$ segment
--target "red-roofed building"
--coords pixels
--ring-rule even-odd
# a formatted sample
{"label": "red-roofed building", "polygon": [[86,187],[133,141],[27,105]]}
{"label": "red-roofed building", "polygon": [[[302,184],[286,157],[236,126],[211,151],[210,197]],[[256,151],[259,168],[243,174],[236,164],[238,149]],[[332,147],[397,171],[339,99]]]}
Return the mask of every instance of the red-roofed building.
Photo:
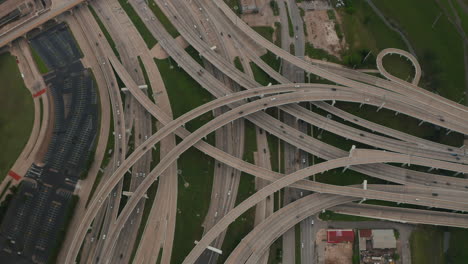
{"label": "red-roofed building", "polygon": [[334,243],[353,242],[354,240],[354,231],[351,229],[331,229],[327,230],[327,243]]}
{"label": "red-roofed building", "polygon": [[359,237],[366,238],[371,238],[372,234],[372,230],[370,229],[363,229],[359,230]]}

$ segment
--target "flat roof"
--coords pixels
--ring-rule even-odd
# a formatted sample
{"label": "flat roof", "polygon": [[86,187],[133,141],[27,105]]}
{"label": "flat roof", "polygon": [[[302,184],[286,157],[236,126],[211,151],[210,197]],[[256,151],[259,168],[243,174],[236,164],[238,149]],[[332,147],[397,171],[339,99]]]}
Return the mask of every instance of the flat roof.
{"label": "flat roof", "polygon": [[376,230],[372,230],[372,237],[373,248],[385,249],[386,248],[396,248],[396,240],[393,229],[374,229]]}

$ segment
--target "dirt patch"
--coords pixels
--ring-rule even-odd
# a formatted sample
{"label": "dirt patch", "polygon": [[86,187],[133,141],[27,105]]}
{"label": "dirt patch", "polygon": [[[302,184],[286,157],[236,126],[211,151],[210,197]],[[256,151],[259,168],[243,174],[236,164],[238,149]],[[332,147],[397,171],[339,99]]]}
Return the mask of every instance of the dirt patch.
{"label": "dirt patch", "polygon": [[327,243],[327,229],[321,229],[317,232],[316,241],[317,257],[318,263],[331,264],[352,264],[353,247],[353,243],[343,243],[335,244]]}
{"label": "dirt patch", "polygon": [[325,264],[352,264],[353,247],[352,243],[343,243],[335,244],[327,243],[327,245],[325,248]]}
{"label": "dirt patch", "polygon": [[254,13],[244,14],[241,15],[242,20],[248,24],[250,26],[273,26],[275,21],[279,21],[279,17],[275,16],[274,16],[272,8],[270,6],[270,0],[250,0],[247,2],[251,2],[256,5],[259,11],[258,13]]}
{"label": "dirt patch", "polygon": [[319,48],[325,50],[330,54],[339,57],[344,45],[343,46],[344,41],[340,41],[340,40],[335,30],[335,21],[329,19],[328,15],[326,10],[320,10],[318,11],[307,11],[304,17],[307,33],[307,41],[312,44],[315,48]]}

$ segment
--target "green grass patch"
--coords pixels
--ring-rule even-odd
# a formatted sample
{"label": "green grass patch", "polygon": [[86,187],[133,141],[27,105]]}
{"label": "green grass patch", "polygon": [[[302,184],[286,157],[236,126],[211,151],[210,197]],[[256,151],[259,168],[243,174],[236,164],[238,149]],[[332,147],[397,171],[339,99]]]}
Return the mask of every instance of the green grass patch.
{"label": "green grass patch", "polygon": [[377,54],[382,49],[391,47],[396,48],[406,49],[406,46],[397,33],[388,28],[384,22],[380,18],[364,0],[353,1],[352,9],[355,11],[350,12],[345,8],[338,9],[338,13],[342,18],[342,26],[347,42],[349,45],[351,50],[368,49]]}
{"label": "green grass patch", "polygon": [[111,47],[114,53],[119,59],[120,61],[120,56],[116,47],[116,45],[110,34],[107,30],[95,11],[90,4],[89,6],[88,4],[89,9],[97,22],[106,39]]}
{"label": "green grass patch", "polygon": [[311,43],[307,42],[305,46],[305,52],[306,56],[307,56],[314,59],[324,60],[332,62],[339,63],[341,62],[340,59],[330,54],[324,50],[319,48],[315,48]]}
{"label": "green grass patch", "polygon": [[146,90],[146,92],[151,101],[155,102],[154,101],[153,92],[147,72],[142,61],[140,57],[138,57],[139,64],[143,74],[145,80],[145,84],[149,87]]}
{"label": "green grass patch", "polygon": [[[255,217],[255,206],[246,212],[230,225],[226,234],[226,237],[222,246],[222,250],[227,253],[220,256],[218,262],[224,262],[229,255],[229,254],[246,235],[252,230]],[[257,150],[257,146],[255,130],[255,126],[249,121],[245,120],[245,145],[243,159],[250,163],[254,163],[253,153]],[[236,200],[236,205],[239,204],[250,196],[255,192],[255,177],[246,173],[242,173],[241,176],[238,192]]]}
{"label": "green grass patch", "polygon": [[464,12],[464,11],[460,5],[459,5],[458,1],[452,1],[453,7],[454,5],[455,10],[459,17],[461,21],[461,25],[465,33],[468,33],[468,14]]}
{"label": "green grass patch", "polygon": [[[9,182],[3,191],[0,197],[1,199],[6,192],[10,191],[0,203],[0,222],[2,221],[6,214],[11,201],[16,194],[18,189],[21,184],[21,183],[17,186],[15,185],[10,187],[11,182]],[[26,195],[25,198],[26,199],[27,199]]]}
{"label": "green grass patch", "polygon": [[273,15],[275,16],[279,16],[279,11],[278,2],[277,4],[276,0],[271,0],[270,3],[270,7],[271,7],[273,11]]}
{"label": "green grass patch", "polygon": [[39,71],[41,74],[45,74],[49,72],[49,70],[46,64],[45,63],[34,48],[31,46],[30,48],[33,59],[35,62],[36,66],[37,66]]}
{"label": "green grass patch", "polygon": [[[137,251],[139,243],[143,234],[144,229],[145,229],[148,218],[150,214],[153,203],[156,196],[157,189],[159,181],[155,182],[153,182],[153,183],[147,192],[148,197],[145,201],[143,213],[140,225],[139,226],[137,235],[132,253],[130,259],[130,260],[132,264]],[[161,249],[160,254],[163,253]]]}
{"label": "green grass patch", "polygon": [[[100,169],[105,169],[109,163],[113,155],[114,150],[115,146],[115,135],[113,135],[114,129],[114,124],[113,113],[111,110],[110,115],[110,124],[109,128],[108,139],[106,144],[106,148],[103,159],[100,166]],[[86,208],[89,203],[101,180],[103,176],[103,172],[100,170],[97,175],[93,184],[92,188],[85,206]]]}
{"label": "green grass patch", "polygon": [[379,183],[383,183],[383,181],[363,174],[349,169],[347,169],[344,173],[342,168],[324,172],[323,174],[319,174],[315,175],[316,182],[319,182],[336,185],[344,186],[356,184],[362,184],[364,180],[367,180],[369,184]]}
{"label": "green grass patch", "polygon": [[291,19],[289,12],[288,6],[285,4],[287,16],[288,18],[288,30],[290,37],[294,37],[294,26]]}
{"label": "green grass patch", "polygon": [[454,133],[447,135],[445,130],[439,129],[433,125],[428,123],[425,123],[419,126],[420,120],[401,114],[395,116],[395,112],[383,108],[378,112],[376,113],[377,107],[367,105],[363,105],[360,109],[358,104],[339,102],[334,106],[365,119],[387,127],[429,140],[455,146],[460,146],[463,138],[460,134]]}
{"label": "green grass patch", "polygon": [[[171,58],[163,60],[155,60],[160,71],[170,100],[174,118],[176,118],[197,107],[212,100],[213,96],[205,90],[182,69],[178,67],[176,63],[173,62]],[[186,128],[190,131],[194,131],[210,120],[212,119],[212,113],[208,112],[186,124]]]}
{"label": "green grass patch", "polygon": [[[255,211],[255,207],[252,207],[244,213],[231,224],[229,225],[227,233],[224,241],[222,247],[223,254],[219,258],[218,263],[224,263],[224,262],[230,254],[241,241],[254,227]],[[254,187],[254,181],[255,177],[244,173],[242,173],[239,188],[238,196],[236,200],[236,204],[244,200],[255,192]]]}
{"label": "green grass patch", "polygon": [[441,264],[445,263],[444,255],[443,250],[443,232],[439,228],[428,226],[418,226],[412,233],[410,238],[411,258],[411,264]]}
{"label": "green grass patch", "polygon": [[[234,249],[241,241],[253,228],[255,217],[255,207],[252,207],[229,226],[222,247],[223,254],[218,258],[218,263],[223,263]],[[249,163],[253,163],[253,152],[257,151],[257,146],[255,130],[255,126],[250,122],[246,120],[245,127],[245,146],[243,159]],[[246,173],[242,173],[239,185],[238,192],[236,199],[236,206],[255,193],[255,177]]]}
{"label": "green grass patch", "polygon": [[281,59],[276,57],[276,55],[270,51],[268,51],[268,52],[260,57],[263,61],[264,61],[271,67],[276,71],[279,71],[280,66],[281,62]]}
{"label": "green grass patch", "polygon": [[253,62],[250,62],[250,66],[252,70],[254,75],[254,79],[260,84],[264,86],[266,86],[270,83],[273,84],[277,84],[276,80],[275,80],[272,78],[265,72]]}
{"label": "green grass patch", "polygon": [[[2,199],[2,198],[9,189],[10,185],[11,185],[12,181],[9,181],[6,185],[3,190],[0,194],[0,199]],[[0,216],[0,222],[2,218]]]}
{"label": "green grass patch", "polygon": [[283,256],[282,247],[282,237],[279,237],[270,247],[269,253],[268,264],[281,264],[282,262],[282,254]]}
{"label": "green grass patch", "polygon": [[297,264],[301,264],[301,258],[302,244],[301,239],[300,224],[296,224],[294,228],[295,232],[295,263]]}
{"label": "green grass patch", "polygon": [[273,38],[274,28],[267,26],[256,26],[251,28],[254,30],[263,37],[271,42],[273,42]]}
{"label": "green grass patch", "polygon": [[242,13],[241,6],[241,0],[225,0],[225,2],[236,14],[240,15]]}
{"label": "green grass patch", "polygon": [[383,58],[383,65],[386,70],[391,74],[394,76],[406,81],[411,82],[415,74],[414,68],[411,63],[411,62],[402,57],[400,57],[395,54],[393,55],[388,55]]}
{"label": "green grass patch", "polygon": [[[177,264],[182,262],[185,257],[193,247],[193,241],[199,240],[203,232],[202,223],[209,207],[212,184],[213,179],[214,163],[213,158],[207,156],[194,148],[191,148],[182,154],[178,160],[178,169],[182,170],[179,180],[177,205],[178,209],[177,216],[173,252],[171,263]],[[184,181],[189,182],[189,187],[185,189]]]}
{"label": "green grass patch", "polygon": [[33,127],[34,117],[34,103],[31,95],[24,83],[17,65],[15,57],[8,53],[0,54],[0,78],[2,81],[0,88],[1,95],[0,100],[0,130],[2,150],[0,154],[0,182],[4,179],[8,172],[11,168],[22,151],[28,140]]}
{"label": "green grass patch", "polygon": [[[353,248],[352,263],[355,264],[360,264],[360,257],[359,244],[358,242],[354,242],[353,244]],[[357,236],[357,230],[354,230],[355,236]]]}
{"label": "green grass patch", "polygon": [[303,8],[299,7],[298,8],[300,12],[300,16],[303,17],[305,16],[305,10]]}
{"label": "green grass patch", "polygon": [[289,50],[290,48],[290,53],[294,55],[295,53],[295,47],[294,43],[290,43],[290,47]]}
{"label": "green grass patch", "polygon": [[[213,158],[207,156],[194,148],[191,148],[178,158],[178,168],[181,172],[179,180],[178,193],[178,207],[175,236],[173,251],[174,253],[170,263],[181,263],[185,257],[193,247],[193,240],[200,240],[203,230],[201,225],[208,210],[209,206],[213,178],[214,162]],[[211,100],[212,96],[206,91],[182,69],[178,67],[170,58],[163,60],[155,60],[160,72],[167,90],[173,113],[175,118]],[[189,131],[194,131],[213,118],[210,112],[190,122],[185,126]],[[208,142],[214,142],[213,132],[208,138]],[[190,185],[186,188],[184,185],[185,181]]]}
{"label": "green grass patch", "polygon": [[234,64],[237,69],[243,72],[245,72],[244,69],[244,68],[241,62],[239,57],[237,55],[234,60]]}
{"label": "green grass patch", "polygon": [[[448,20],[446,16],[442,15],[433,28],[432,25],[442,11],[441,7],[437,5],[436,0],[415,0],[411,1],[401,0],[395,0],[390,2],[386,1],[376,1],[375,4],[393,24],[404,31],[409,40],[412,44],[416,52],[424,74],[422,81],[420,85],[432,91],[452,100],[457,101],[462,97],[465,90],[465,76],[463,58],[463,48],[462,41],[455,29],[454,25]],[[422,6],[424,6],[424,12],[420,12]]]}
{"label": "green grass patch", "polygon": [[122,7],[125,11],[139,32],[146,44],[149,49],[150,47],[150,49],[156,45],[157,41],[153,36],[146,26],[142,20],[128,1],[124,0],[119,0],[119,2]]}
{"label": "green grass patch", "polygon": [[176,37],[180,35],[178,31],[159,7],[154,1],[155,0],[148,0],[148,3],[150,8],[155,15],[158,20],[159,20],[170,35],[175,38]]}
{"label": "green grass patch", "polygon": [[[344,35],[349,48],[343,55],[346,64],[359,67],[375,67],[375,57],[383,48],[398,48],[406,50],[406,45],[397,33],[388,28],[384,22],[380,18],[364,0],[352,1],[352,6],[345,8],[341,8],[337,10],[338,14],[341,18],[341,25],[335,28],[339,37]],[[365,62],[362,62],[369,50],[373,53],[368,57]]]}
{"label": "green grass patch", "polygon": [[334,10],[335,9],[329,9],[331,10],[327,10],[327,14],[329,19],[332,20],[336,20],[336,16]]}
{"label": "green grass patch", "polygon": [[460,228],[447,228],[450,233],[450,245],[447,252],[446,256],[447,260],[447,263],[456,264],[463,264],[468,263],[468,230]]}
{"label": "green grass patch", "polygon": [[52,249],[48,259],[47,263],[56,263],[57,258],[68,230],[69,225],[71,221],[77,204],[79,200],[79,196],[75,195],[72,195],[72,196],[69,202],[68,202],[64,217],[64,221],[62,225],[59,230],[58,234],[56,238],[54,247]]}
{"label": "green grass patch", "polygon": [[279,158],[278,154],[279,150],[278,143],[278,139],[274,136],[270,134],[267,134],[267,136],[268,146],[270,151],[270,155],[271,167],[273,171],[278,172],[279,172]]}
{"label": "green grass patch", "polygon": [[185,49],[185,50],[190,56],[202,66],[204,65],[203,60],[200,56],[200,54],[196,49],[191,46],[190,46]]}
{"label": "green grass patch", "polygon": [[281,33],[282,32],[281,23],[279,22],[275,22],[275,34],[274,32],[275,36],[275,40],[274,42],[276,46],[281,47],[282,42]]}

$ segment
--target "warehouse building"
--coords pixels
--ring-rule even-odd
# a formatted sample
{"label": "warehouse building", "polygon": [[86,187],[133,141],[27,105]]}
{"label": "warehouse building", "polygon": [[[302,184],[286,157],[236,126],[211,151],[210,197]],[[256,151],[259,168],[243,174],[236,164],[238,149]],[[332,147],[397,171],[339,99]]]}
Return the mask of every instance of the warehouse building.
{"label": "warehouse building", "polygon": [[365,250],[378,249],[392,249],[396,248],[396,240],[393,229],[376,229],[372,230],[368,229],[360,229],[359,232],[359,250],[361,251]]}
{"label": "warehouse building", "polygon": [[374,229],[376,230],[372,230],[372,244],[374,249],[389,249],[396,248],[396,240],[393,229]]}

